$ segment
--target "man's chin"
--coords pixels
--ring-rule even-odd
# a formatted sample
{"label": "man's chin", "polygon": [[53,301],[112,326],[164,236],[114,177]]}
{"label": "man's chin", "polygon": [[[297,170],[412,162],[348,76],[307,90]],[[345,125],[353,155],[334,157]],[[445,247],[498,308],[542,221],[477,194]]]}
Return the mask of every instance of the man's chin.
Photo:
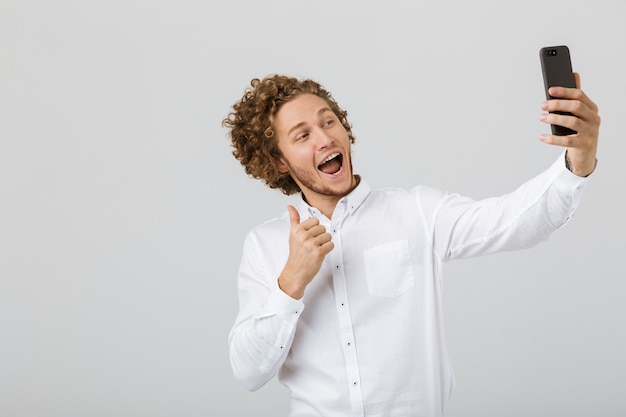
{"label": "man's chin", "polygon": [[334,178],[322,188],[328,190],[328,194],[337,197],[342,197],[348,194],[355,187],[356,183],[356,179],[351,175],[342,175],[342,178]]}

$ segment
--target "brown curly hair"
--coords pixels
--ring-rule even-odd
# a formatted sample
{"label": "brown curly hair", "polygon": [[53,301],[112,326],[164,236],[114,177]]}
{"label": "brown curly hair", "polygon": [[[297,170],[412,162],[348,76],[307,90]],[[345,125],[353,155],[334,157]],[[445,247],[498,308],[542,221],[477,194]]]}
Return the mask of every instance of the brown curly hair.
{"label": "brown curly hair", "polygon": [[355,140],[349,123],[347,119],[347,111],[341,109],[330,93],[318,83],[309,79],[299,79],[282,75],[270,75],[261,80],[257,78],[252,79],[251,86],[246,89],[242,98],[232,106],[233,111],[222,121],[222,126],[230,129],[229,135],[234,149],[232,153],[245,168],[246,173],[255,178],[263,180],[270,188],[279,188],[284,194],[289,195],[299,192],[300,188],[288,173],[280,173],[275,160],[281,156],[274,133],[273,126],[275,115],[283,105],[298,96],[304,94],[313,94],[325,100],[346,130],[352,144]]}

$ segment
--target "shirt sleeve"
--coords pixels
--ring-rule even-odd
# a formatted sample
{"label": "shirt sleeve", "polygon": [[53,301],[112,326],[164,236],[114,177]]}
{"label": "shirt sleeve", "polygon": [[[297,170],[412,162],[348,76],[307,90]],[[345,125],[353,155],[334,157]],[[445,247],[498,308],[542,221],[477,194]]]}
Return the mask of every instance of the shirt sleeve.
{"label": "shirt sleeve", "polygon": [[255,391],[269,381],[276,373],[284,361],[293,341],[297,322],[304,307],[303,302],[292,298],[279,289],[277,281],[278,276],[269,276],[261,253],[258,239],[252,232],[246,238],[238,276],[238,288],[240,309],[234,325],[229,334],[230,362],[236,379],[245,389]]}
{"label": "shirt sleeve", "polygon": [[[588,183],[590,177],[579,177],[567,170],[562,155],[550,168],[531,180],[523,184],[514,191],[502,196],[476,201],[470,198],[426,188],[419,189],[418,200],[436,253],[445,261],[531,247],[545,240],[555,231],[567,224],[573,215],[580,201],[582,192]],[[431,203],[425,205],[425,200]]]}

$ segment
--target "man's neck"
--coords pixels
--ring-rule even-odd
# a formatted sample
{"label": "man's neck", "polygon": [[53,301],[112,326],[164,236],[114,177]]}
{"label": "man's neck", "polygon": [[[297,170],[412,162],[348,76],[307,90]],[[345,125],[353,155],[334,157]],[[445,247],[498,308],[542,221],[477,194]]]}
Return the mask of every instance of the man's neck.
{"label": "man's neck", "polygon": [[329,219],[331,219],[335,208],[338,202],[342,197],[338,196],[319,196],[313,203],[305,197],[305,201],[311,206],[316,208],[325,216]]}
{"label": "man's neck", "polygon": [[352,192],[358,185],[360,181],[360,176],[356,175],[353,178],[353,184],[349,190],[345,194],[341,195],[322,195],[316,194],[313,199],[308,198],[303,192],[303,197],[306,202],[311,206],[316,208],[325,216],[329,219],[331,219],[335,208],[338,202],[344,197]]}

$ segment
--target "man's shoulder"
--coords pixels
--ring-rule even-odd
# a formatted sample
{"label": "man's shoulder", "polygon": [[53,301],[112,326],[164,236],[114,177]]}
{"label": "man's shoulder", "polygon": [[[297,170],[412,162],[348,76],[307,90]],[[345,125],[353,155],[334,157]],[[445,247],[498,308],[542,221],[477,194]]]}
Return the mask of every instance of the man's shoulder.
{"label": "man's shoulder", "polygon": [[382,199],[385,200],[397,198],[398,199],[408,199],[412,201],[435,200],[439,200],[448,193],[434,187],[426,185],[418,185],[408,188],[397,186],[382,187],[380,188],[372,189],[371,195],[374,200]]}
{"label": "man's shoulder", "polygon": [[250,230],[249,234],[264,235],[276,233],[284,233],[285,230],[289,231],[289,215],[287,210],[279,214],[256,225]]}

